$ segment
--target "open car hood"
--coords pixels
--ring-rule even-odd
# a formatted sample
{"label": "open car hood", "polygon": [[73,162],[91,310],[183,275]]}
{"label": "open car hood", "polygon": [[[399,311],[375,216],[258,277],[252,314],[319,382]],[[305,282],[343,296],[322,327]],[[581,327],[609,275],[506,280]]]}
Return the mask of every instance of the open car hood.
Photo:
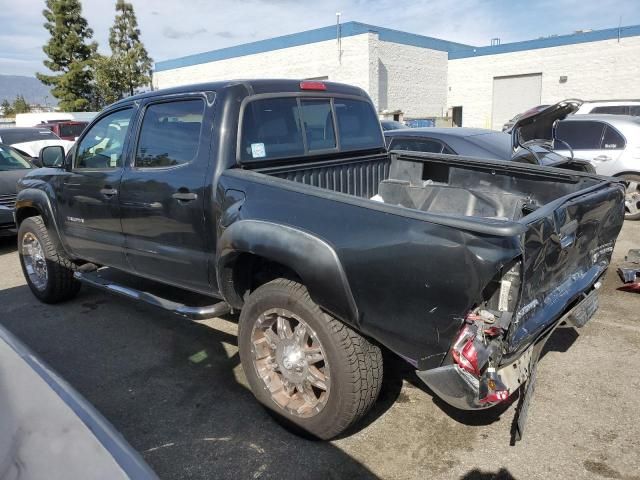
{"label": "open car hood", "polygon": [[577,111],[583,101],[575,99],[569,99],[550,106],[538,112],[533,112],[529,114],[525,114],[514,123],[511,133],[512,143],[512,149],[514,153],[521,146],[530,142],[541,143],[552,143],[554,126],[555,122],[563,119],[568,115]]}

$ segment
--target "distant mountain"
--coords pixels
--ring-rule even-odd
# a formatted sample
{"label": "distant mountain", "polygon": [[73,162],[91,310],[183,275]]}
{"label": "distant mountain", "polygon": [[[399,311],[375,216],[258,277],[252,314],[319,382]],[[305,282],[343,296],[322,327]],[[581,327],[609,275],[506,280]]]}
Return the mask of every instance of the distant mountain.
{"label": "distant mountain", "polygon": [[58,104],[56,99],[52,96],[48,87],[44,85],[35,77],[7,75],[0,75],[0,102],[6,99],[11,102],[15,99],[17,95],[23,95],[26,101],[30,104],[45,104],[45,96],[47,104],[52,105]]}

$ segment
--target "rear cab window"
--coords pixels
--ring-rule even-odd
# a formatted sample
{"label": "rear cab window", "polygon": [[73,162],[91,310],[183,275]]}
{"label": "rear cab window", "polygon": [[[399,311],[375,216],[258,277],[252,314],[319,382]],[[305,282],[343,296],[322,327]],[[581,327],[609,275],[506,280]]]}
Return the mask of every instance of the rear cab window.
{"label": "rear cab window", "polygon": [[249,162],[317,155],[327,153],[386,148],[377,116],[371,104],[365,100],[335,97],[288,96],[252,99],[247,102],[242,113],[238,156],[241,161]]}

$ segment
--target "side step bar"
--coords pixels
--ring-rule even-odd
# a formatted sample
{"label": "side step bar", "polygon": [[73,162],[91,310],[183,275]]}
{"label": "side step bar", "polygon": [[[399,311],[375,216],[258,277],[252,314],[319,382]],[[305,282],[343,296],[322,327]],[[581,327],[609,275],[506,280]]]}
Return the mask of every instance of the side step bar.
{"label": "side step bar", "polygon": [[91,272],[86,272],[76,271],[73,276],[79,281],[88,285],[120,295],[125,297],[144,302],[193,320],[199,320],[213,318],[227,314],[231,311],[231,307],[224,301],[211,305],[197,306],[190,306],[164,298],[149,292],[138,290],[134,288],[117,283],[99,275],[99,271]]}

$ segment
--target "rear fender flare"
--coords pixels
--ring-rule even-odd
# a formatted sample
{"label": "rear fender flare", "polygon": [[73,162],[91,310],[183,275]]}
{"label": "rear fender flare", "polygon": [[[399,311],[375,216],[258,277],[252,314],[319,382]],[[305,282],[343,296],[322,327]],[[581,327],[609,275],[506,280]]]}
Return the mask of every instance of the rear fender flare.
{"label": "rear fender flare", "polygon": [[304,231],[285,225],[256,220],[242,220],[234,223],[224,231],[218,242],[217,267],[218,282],[223,296],[227,300],[232,294],[233,284],[226,278],[221,278],[240,253],[249,253],[280,264],[294,271],[308,290],[311,297],[320,307],[340,319],[354,326],[358,324],[358,310],[345,273],[338,257],[332,246],[322,239]]}

